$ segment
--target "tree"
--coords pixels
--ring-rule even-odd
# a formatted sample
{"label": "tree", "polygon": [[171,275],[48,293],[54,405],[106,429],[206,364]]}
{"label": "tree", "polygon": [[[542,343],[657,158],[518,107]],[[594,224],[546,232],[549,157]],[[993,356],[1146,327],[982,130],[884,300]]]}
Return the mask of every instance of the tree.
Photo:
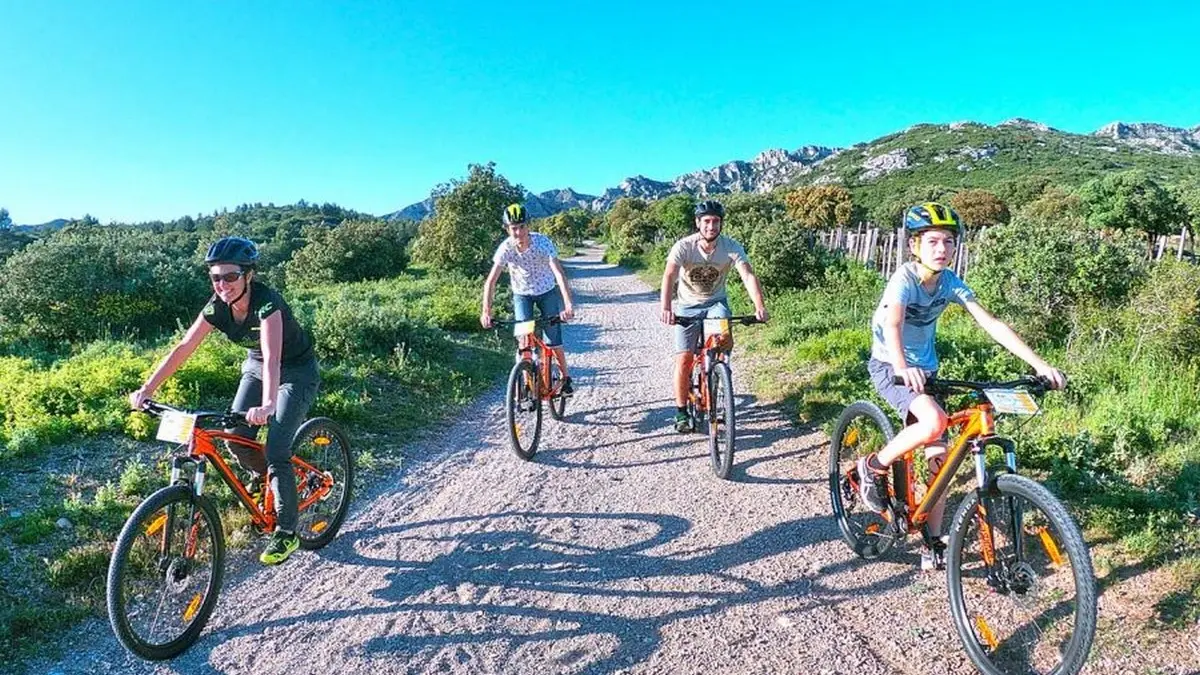
{"label": "tree", "polygon": [[723,226],[723,233],[745,245],[749,242],[754,232],[778,222],[786,221],[794,228],[799,229],[788,215],[780,193],[735,193],[728,195],[724,203],[726,214]]}
{"label": "tree", "polygon": [[950,198],[950,206],[957,211],[967,225],[974,227],[993,226],[1009,222],[1011,218],[1008,206],[990,191],[979,189],[967,189],[959,192]]}
{"label": "tree", "polygon": [[1052,181],[1049,177],[1041,175],[1032,175],[1006,180],[1001,182],[995,186],[995,192],[999,199],[1008,205],[1010,209],[1017,209],[1039,198],[1052,185]]}
{"label": "tree", "polygon": [[677,193],[651,203],[649,207],[649,218],[656,226],[655,239],[672,242],[687,235],[694,231],[694,221],[695,199],[688,193]]}
{"label": "tree", "polygon": [[1172,195],[1181,206],[1185,220],[1193,233],[1200,232],[1200,179],[1194,179],[1190,181],[1170,186],[1169,189]]}
{"label": "tree", "polygon": [[533,229],[549,237],[560,247],[574,246],[581,241],[591,220],[591,214],[581,209],[569,209],[552,215],[534,222]]}
{"label": "tree", "polygon": [[791,219],[802,226],[813,228],[826,228],[849,224],[861,215],[860,210],[855,207],[850,191],[845,187],[837,185],[818,185],[798,188],[786,194],[785,201],[787,212]]}
{"label": "tree", "polygon": [[6,208],[0,207],[0,232],[6,232],[11,230],[13,224],[9,213]]}
{"label": "tree", "polygon": [[486,273],[491,265],[491,257],[496,246],[502,238],[501,215],[505,206],[522,200],[524,189],[496,172],[494,161],[484,165],[471,163],[467,179],[455,179],[436,188],[431,195],[435,201],[435,215],[421,223],[413,251],[416,260],[439,270],[456,270],[473,276]]}
{"label": "tree", "polygon": [[1137,230],[1152,235],[1168,234],[1182,222],[1185,216],[1183,207],[1163,188],[1147,174],[1139,169],[1101,176],[1086,183],[1079,189],[1079,196],[1087,214],[1087,221],[1091,226],[1103,230]]}
{"label": "tree", "polygon": [[605,216],[610,244],[609,255],[610,260],[619,263],[622,259],[641,254],[653,243],[656,226],[648,215],[648,206],[645,201],[637,198],[624,197],[616,201]]}
{"label": "tree", "polygon": [[1083,225],[1085,220],[1085,209],[1078,195],[1058,186],[1050,186],[1036,199],[1023,206],[1020,211],[1021,216],[1034,221],[1049,224],[1071,227]]}

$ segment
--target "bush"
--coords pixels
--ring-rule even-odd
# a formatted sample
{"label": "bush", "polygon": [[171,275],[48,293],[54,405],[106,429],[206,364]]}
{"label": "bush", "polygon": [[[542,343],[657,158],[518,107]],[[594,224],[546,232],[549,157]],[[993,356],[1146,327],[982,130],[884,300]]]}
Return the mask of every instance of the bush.
{"label": "bush", "polygon": [[772,289],[803,289],[814,285],[822,279],[829,255],[817,246],[809,235],[785,220],[776,222],[756,229],[751,236],[749,255],[755,273],[765,286]]}
{"label": "bush", "polygon": [[1124,237],[1103,237],[1083,229],[1052,226],[1019,217],[1007,225],[991,229],[981,243],[979,257],[970,271],[968,282],[978,293],[982,303],[1003,319],[1014,324],[1020,334],[1035,342],[1062,340],[1070,331],[1070,310],[1085,302],[1108,306],[1121,303],[1144,273],[1145,263],[1138,244]]}
{"label": "bush", "polygon": [[1145,353],[1177,361],[1194,358],[1200,348],[1200,268],[1190,264],[1167,259],[1153,266],[1145,283],[1134,296],[1122,316],[1125,329],[1135,340],[1134,356]]}
{"label": "bush", "polygon": [[432,330],[409,318],[402,307],[392,304],[380,304],[355,300],[344,296],[330,299],[317,307],[314,318],[314,335],[318,353],[324,358],[355,361],[370,356],[388,357],[399,353],[408,354],[415,352],[426,358],[435,358],[445,352],[444,340]]}
{"label": "bush", "polygon": [[469,177],[464,180],[455,180],[434,190],[435,215],[420,224],[418,239],[414,243],[414,255],[417,261],[425,263],[432,269],[459,272],[472,276],[485,274],[491,266],[491,257],[504,234],[501,228],[502,210],[508,205],[521,200],[524,193],[522,186],[512,184],[504,177],[496,173],[494,163],[484,165],[469,165]]}
{"label": "bush", "polygon": [[117,335],[153,336],[176,327],[178,321],[190,322],[210,291],[206,279],[191,253],[165,247],[161,238],[148,231],[89,227],[66,229],[30,245],[8,258],[0,272],[6,280],[0,287],[0,323],[7,339],[38,340],[61,345]]}
{"label": "bush", "polygon": [[308,229],[308,243],[294,254],[286,266],[286,277],[289,285],[306,285],[379,279],[398,275],[408,264],[407,246],[414,233],[415,225],[406,221],[352,220],[331,228],[312,227]]}

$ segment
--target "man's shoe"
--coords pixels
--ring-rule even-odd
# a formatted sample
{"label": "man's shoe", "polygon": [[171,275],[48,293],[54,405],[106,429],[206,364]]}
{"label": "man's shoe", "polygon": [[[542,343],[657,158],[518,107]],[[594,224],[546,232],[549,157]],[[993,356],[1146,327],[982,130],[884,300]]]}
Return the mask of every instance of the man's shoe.
{"label": "man's shoe", "polygon": [[859,457],[857,464],[857,469],[859,476],[859,497],[868,508],[877,513],[883,513],[886,507],[887,491],[887,471],[880,473],[873,470],[869,467],[869,457]]}
{"label": "man's shoe", "polygon": [[563,378],[562,385],[560,392],[562,396],[567,397],[573,396],[574,392],[570,376]]}
{"label": "man's shoe", "polygon": [[688,433],[692,431],[692,425],[690,417],[686,412],[677,412],[674,419],[675,430],[679,433]]}
{"label": "man's shoe", "polygon": [[284,562],[295,551],[299,548],[299,538],[295,533],[288,534],[277,530],[271,536],[266,546],[260,556],[260,562],[267,565],[274,565]]}

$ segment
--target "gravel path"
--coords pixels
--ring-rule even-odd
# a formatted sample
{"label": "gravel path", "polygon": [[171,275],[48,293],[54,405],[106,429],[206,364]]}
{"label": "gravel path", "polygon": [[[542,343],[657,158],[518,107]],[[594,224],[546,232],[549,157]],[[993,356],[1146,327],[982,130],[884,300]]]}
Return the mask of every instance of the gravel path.
{"label": "gravel path", "polygon": [[792,427],[781,409],[738,395],[738,448],[732,482],[712,475],[703,436],[679,436],[669,429],[673,410],[669,386],[672,353],[669,329],[658,322],[656,293],[627,271],[602,263],[594,248],[567,262],[581,311],[566,336],[577,391],[563,423],[547,418],[541,448],[533,462],[522,462],[508,449],[500,387],[470,407],[456,424],[405,452],[405,468],[393,481],[364,496],[338,538],[322,552],[300,552],[285,566],[230,575],[208,630],[188,652],[168,664],[148,664],[125,655],[106,624],[96,620],[68,638],[76,651],[41,672],[182,673],[648,673],[974,673],[952,633],[942,576],[919,573],[915,547],[869,565],[857,559],[841,541],[829,513],[824,472],[826,440],[819,432]]}

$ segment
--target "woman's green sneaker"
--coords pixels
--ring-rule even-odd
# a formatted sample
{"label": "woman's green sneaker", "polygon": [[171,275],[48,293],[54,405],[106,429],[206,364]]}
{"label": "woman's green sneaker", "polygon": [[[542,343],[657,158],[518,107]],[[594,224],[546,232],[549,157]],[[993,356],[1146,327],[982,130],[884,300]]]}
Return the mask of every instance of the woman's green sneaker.
{"label": "woman's green sneaker", "polygon": [[260,556],[260,562],[267,565],[274,565],[284,562],[299,546],[299,539],[297,535],[276,531],[271,536],[266,546]]}

